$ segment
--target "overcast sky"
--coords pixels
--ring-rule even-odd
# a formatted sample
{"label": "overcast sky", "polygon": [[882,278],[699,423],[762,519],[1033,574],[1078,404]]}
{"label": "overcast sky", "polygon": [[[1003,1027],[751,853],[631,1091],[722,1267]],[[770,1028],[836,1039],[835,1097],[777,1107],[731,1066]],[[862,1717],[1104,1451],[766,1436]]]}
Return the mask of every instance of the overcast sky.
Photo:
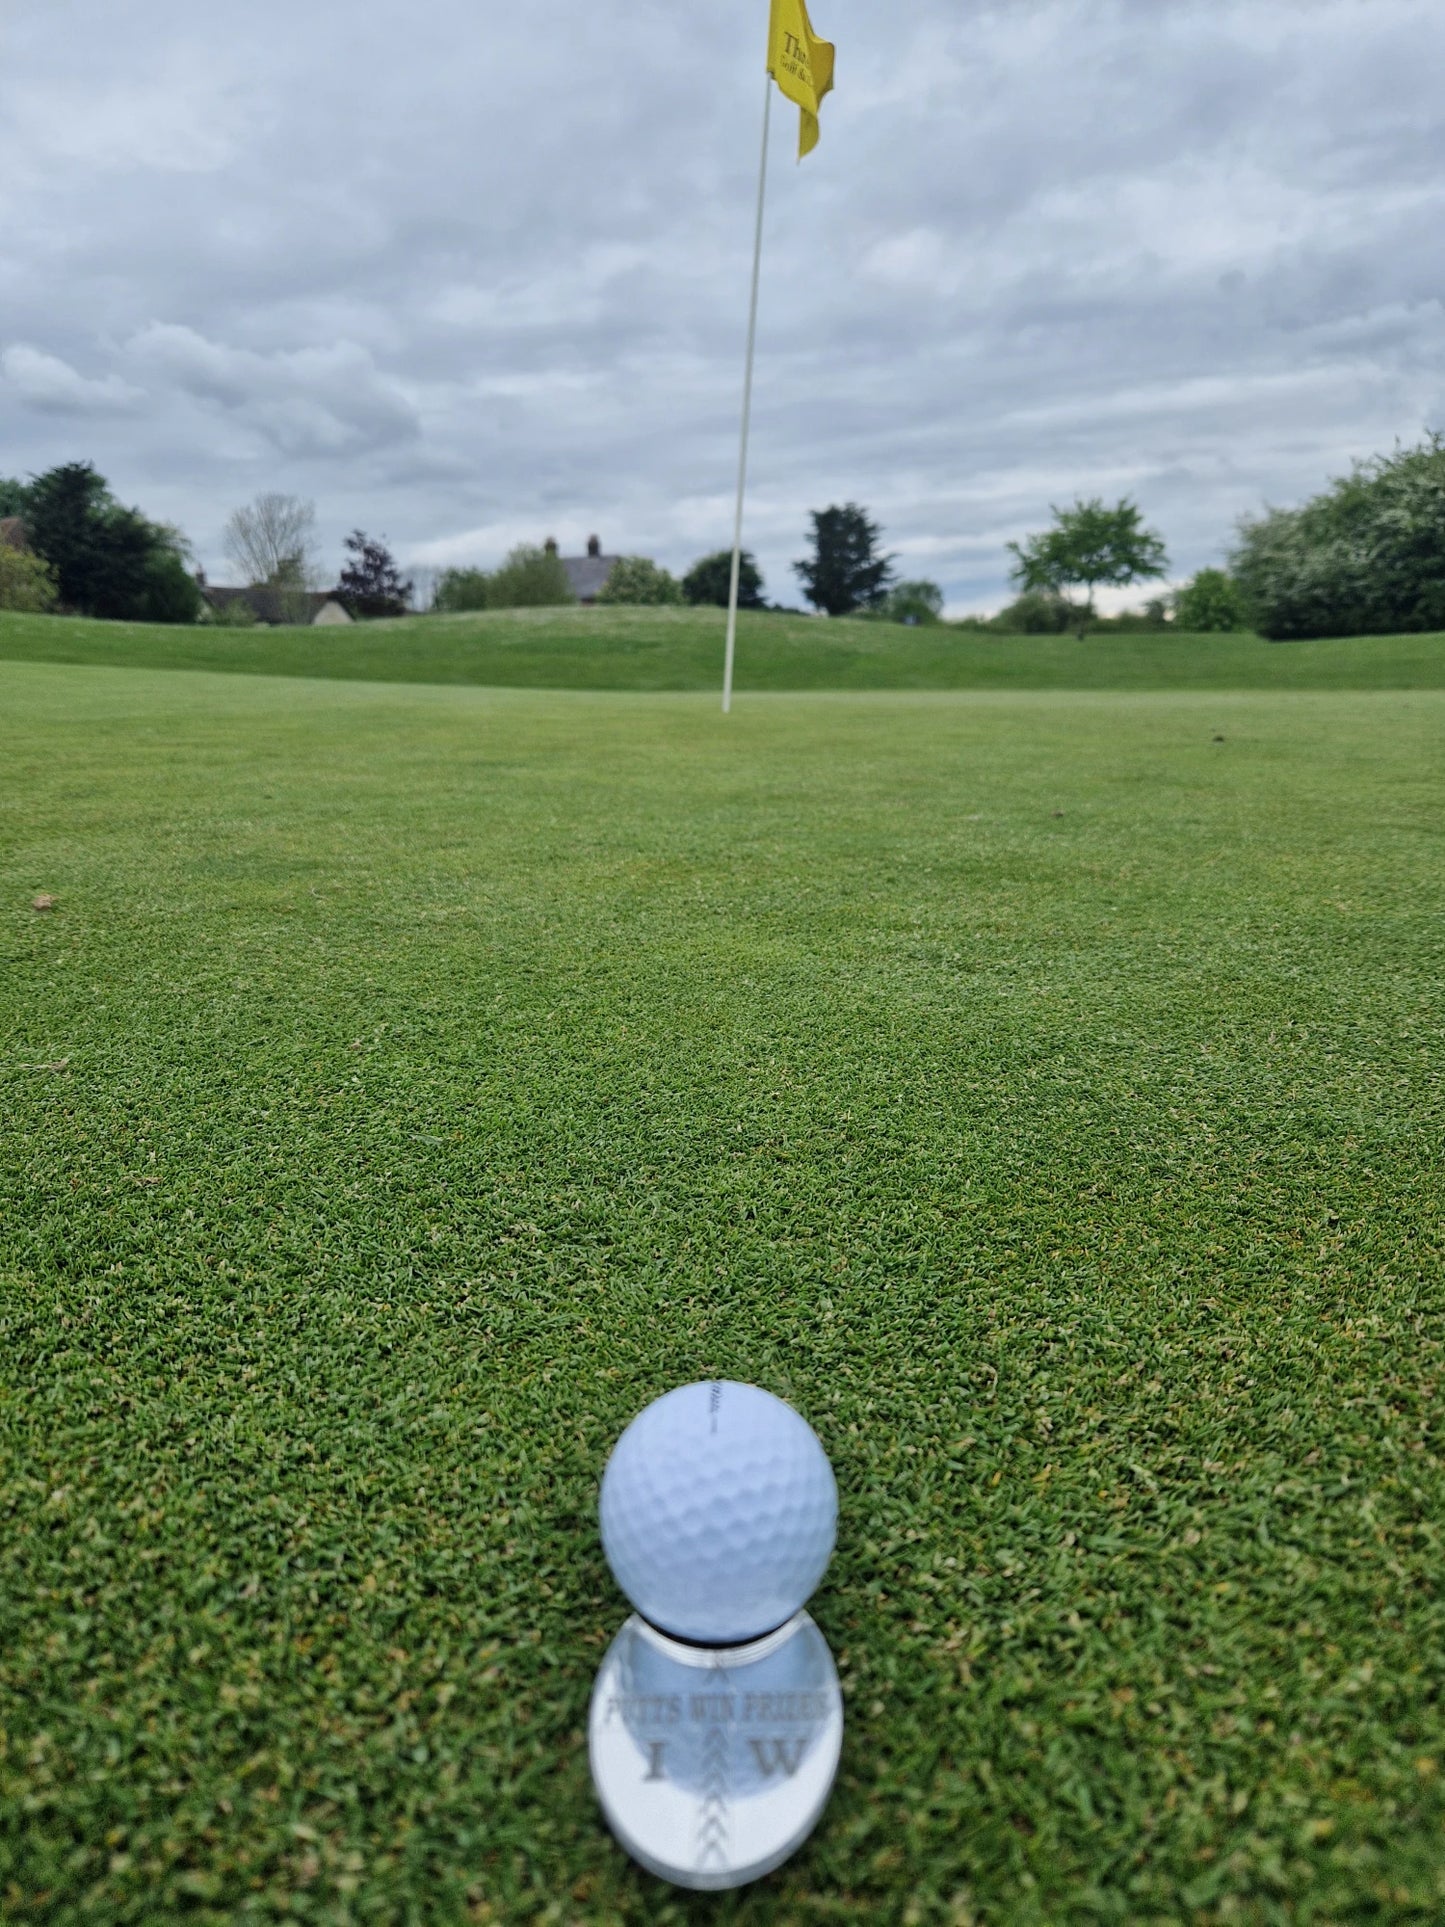
{"label": "overcast sky", "polygon": [[[229,510],[268,489],[314,498],[331,572],[352,525],[382,535],[411,564],[492,563],[521,539],[650,554],[678,570],[729,540],[762,89],[767,0],[258,0],[227,10],[168,0],[0,0],[0,475],[91,458],[123,499],[184,528],[214,580],[226,579],[220,537]],[[852,498],[872,509],[907,572],[937,578],[955,611],[996,606],[1007,595],[1004,545],[1075,494],[1133,495],[1167,539],[1177,576],[1221,557],[1240,512],[1302,498],[1358,457],[1445,423],[1445,7],[1437,0],[894,0],[813,0],[814,29],[837,42],[837,80],[816,153],[795,166],[796,110],[775,103],[747,530],[774,597],[793,603],[809,509]]]}

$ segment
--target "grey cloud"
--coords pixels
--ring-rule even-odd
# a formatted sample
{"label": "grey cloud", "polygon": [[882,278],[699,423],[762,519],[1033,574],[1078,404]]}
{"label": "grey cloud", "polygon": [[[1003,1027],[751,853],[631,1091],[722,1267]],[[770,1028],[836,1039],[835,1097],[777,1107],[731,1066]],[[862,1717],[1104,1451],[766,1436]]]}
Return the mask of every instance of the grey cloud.
{"label": "grey cloud", "polygon": [[231,414],[258,431],[286,455],[325,455],[350,453],[359,447],[410,439],[420,432],[417,410],[397,382],[380,374],[368,349],[348,341],[268,355],[211,341],[190,327],[155,322],[129,343],[129,359],[162,383]]}
{"label": "grey cloud", "polygon": [[[127,498],[184,523],[210,565],[228,509],[266,487],[314,496],[332,548],[353,524],[384,531],[417,561],[492,560],[512,541],[544,534],[650,551],[678,568],[729,536],[761,74],[761,25],[720,0],[480,14],[469,0],[433,0],[424,11],[258,0],[240,16],[72,0],[63,38],[37,10],[0,28],[0,321],[21,370],[0,380],[0,473],[88,455]],[[1005,594],[1003,544],[1073,493],[1135,492],[1185,570],[1218,556],[1239,511],[1290,498],[1445,411],[1439,252],[1445,20],[1432,0],[1022,0],[1004,7],[921,0],[902,14],[852,0],[815,0],[815,24],[839,43],[839,78],[817,154],[793,167],[793,111],[776,115],[747,532],[775,594],[790,599],[809,508],[850,496],[868,503],[909,565],[938,576],[959,608]]]}
{"label": "grey cloud", "polygon": [[131,412],[143,398],[142,391],[113,374],[100,378],[87,378],[62,358],[19,342],[0,352],[0,371],[5,389],[17,404],[38,413],[82,416]]}

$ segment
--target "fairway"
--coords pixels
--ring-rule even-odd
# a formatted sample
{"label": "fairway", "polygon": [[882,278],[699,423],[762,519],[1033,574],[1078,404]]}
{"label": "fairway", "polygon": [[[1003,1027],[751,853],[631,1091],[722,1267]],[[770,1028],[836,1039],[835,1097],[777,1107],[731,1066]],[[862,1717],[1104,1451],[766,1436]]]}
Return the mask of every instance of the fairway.
{"label": "fairway", "polygon": [[[775,1923],[984,1924],[1438,1921],[1445,1912],[1445,1608],[1441,1601],[1442,1032],[1445,1028],[1445,691],[1346,688],[745,695],[725,724],[713,697],[466,688],[0,661],[0,1917],[39,1922]],[[596,1539],[596,1484],[610,1444],[639,1407],[674,1384],[710,1375],[754,1380],[794,1402],[818,1430],[840,1481],[839,1551],[812,1608],[838,1659],[848,1722],[837,1792],[813,1840],[778,1874],[733,1898],[685,1897],[639,1873],[604,1833],[589,1784],[583,1723],[594,1670],[625,1613]]]}

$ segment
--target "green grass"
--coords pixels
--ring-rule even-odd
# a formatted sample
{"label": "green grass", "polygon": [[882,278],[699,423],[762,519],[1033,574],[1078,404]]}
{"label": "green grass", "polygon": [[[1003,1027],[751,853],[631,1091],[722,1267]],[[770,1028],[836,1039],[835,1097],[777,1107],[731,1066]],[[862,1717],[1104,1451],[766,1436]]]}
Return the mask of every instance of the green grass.
{"label": "green grass", "polygon": [[[725,617],[716,609],[601,609],[502,612],[372,623],[337,629],[232,629],[128,624],[0,613],[0,659],[444,684],[630,691],[714,691],[721,685]],[[1445,635],[1378,637],[1271,645],[1252,635],[1098,634],[1088,639],[983,636],[946,627],[910,629],[864,622],[743,615],[738,635],[738,688],[752,691],[984,689],[1445,688]]]}
{"label": "green grass", "polygon": [[[8,664],[0,692],[0,1914],[20,1922],[1019,1923],[1436,1923],[1445,1913],[1441,1084],[1445,870],[1440,693],[1131,693],[749,698],[724,725],[711,699],[470,691]],[[833,1455],[844,1505],[838,1554],[814,1609],[838,1656],[849,1716],[841,1780],[819,1832],[781,1874],[732,1899],[688,1899],[636,1872],[604,1834],[588,1784],[583,1725],[592,1674],[623,1613],[594,1534],[597,1475],[623,1423],[663,1388],[711,1374],[752,1378],[797,1401]]]}

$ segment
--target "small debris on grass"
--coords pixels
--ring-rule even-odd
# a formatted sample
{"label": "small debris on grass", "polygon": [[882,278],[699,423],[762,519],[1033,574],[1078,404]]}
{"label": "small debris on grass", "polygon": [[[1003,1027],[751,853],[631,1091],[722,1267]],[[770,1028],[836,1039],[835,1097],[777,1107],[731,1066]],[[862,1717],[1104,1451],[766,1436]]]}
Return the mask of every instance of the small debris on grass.
{"label": "small debris on grass", "polygon": [[57,907],[58,899],[52,895],[43,893],[36,895],[32,902],[32,909],[37,912],[47,912],[52,911]]}
{"label": "small debris on grass", "polygon": [[1056,809],[1051,813],[1054,818],[1062,818],[1066,813],[1060,809]]}
{"label": "small debris on grass", "polygon": [[1214,743],[1223,743],[1226,739],[1224,735],[1220,734],[1215,734],[1212,739]]}

